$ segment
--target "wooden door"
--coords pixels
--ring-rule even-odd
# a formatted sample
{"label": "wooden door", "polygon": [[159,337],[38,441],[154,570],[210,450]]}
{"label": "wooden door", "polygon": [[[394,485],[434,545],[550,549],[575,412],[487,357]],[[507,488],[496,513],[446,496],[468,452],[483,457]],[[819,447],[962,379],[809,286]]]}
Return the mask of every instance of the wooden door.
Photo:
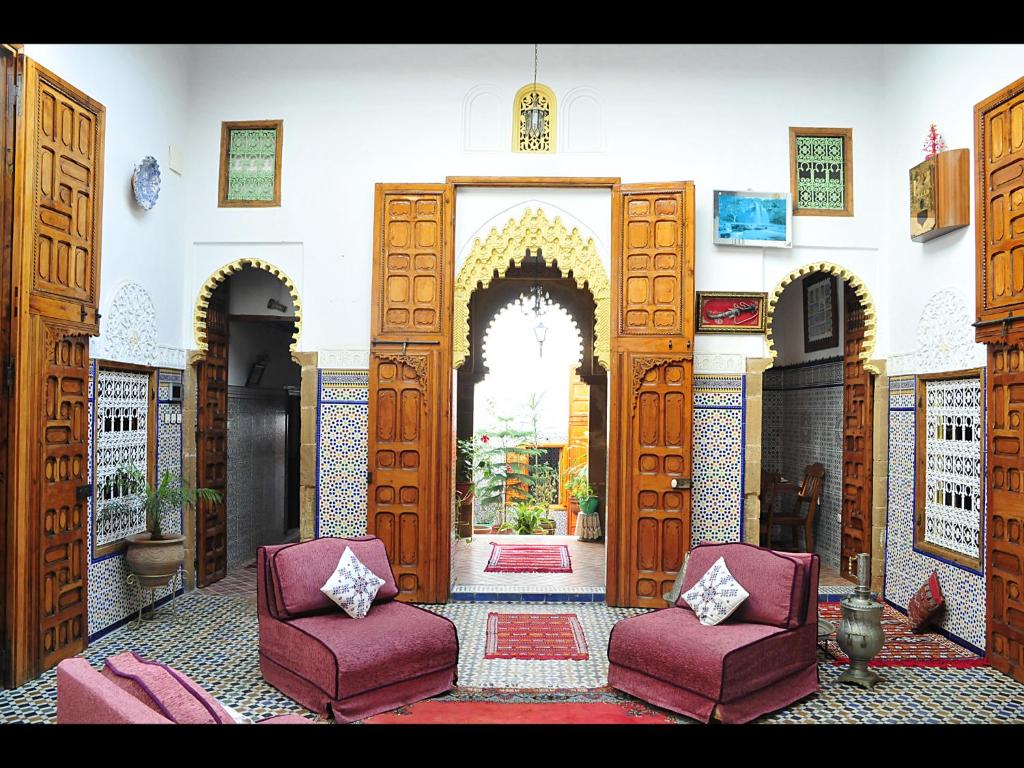
{"label": "wooden door", "polygon": [[990,342],[1005,339],[1008,331],[1024,329],[1024,186],[1021,181],[1024,164],[1024,77],[975,106],[976,216],[976,267],[977,341]]}
{"label": "wooden door", "polygon": [[[589,436],[590,388],[588,384],[580,379],[573,366],[569,373],[569,412],[566,455],[566,471],[561,486],[565,490],[570,473],[582,466],[589,466]],[[563,490],[564,500],[567,510],[567,531],[571,536],[575,530],[576,519],[579,512],[578,504],[573,497]]]}
{"label": "wooden door", "polygon": [[87,641],[87,502],[91,489],[88,483],[88,336],[98,334],[98,317],[105,107],[34,62],[24,58],[21,92],[15,96],[14,217],[12,282],[15,294],[11,331],[14,383],[12,480],[11,509],[24,510],[13,525],[15,592],[13,654],[13,680],[16,685],[84,648]]}
{"label": "wooden door", "polygon": [[197,577],[199,586],[206,586],[224,578],[227,568],[227,498],[228,349],[228,284],[224,283],[214,291],[209,302],[206,319],[206,337],[209,349],[204,360],[198,364],[197,486],[214,489],[221,495],[221,502],[199,501],[196,509],[197,531]]}
{"label": "wooden door", "polygon": [[609,472],[608,553],[607,599],[610,605],[663,607],[662,593],[669,589],[690,546],[690,524],[692,448],[692,357],[693,343],[694,191],[692,181],[661,184],[616,185],[612,193],[612,290],[613,322],[609,454],[613,462]]}
{"label": "wooden door", "polygon": [[861,358],[864,342],[864,310],[854,290],[846,283],[845,292],[844,376],[842,471],[842,523],[840,574],[856,582],[856,555],[862,552],[871,554],[872,486],[872,474],[873,376],[865,369]]}
{"label": "wooden door", "polygon": [[454,275],[450,244],[452,233],[452,194],[449,185],[377,184],[376,189],[372,291],[368,455],[368,532],[383,539],[396,576],[400,601],[446,602],[449,590],[454,438],[451,409],[452,380],[451,357],[452,294]]}
{"label": "wooden door", "polygon": [[1024,340],[1018,337],[1016,345],[992,344],[988,346],[988,489],[985,560],[987,604],[986,650],[990,665],[1024,683],[1024,481],[1024,354],[1021,350]]}

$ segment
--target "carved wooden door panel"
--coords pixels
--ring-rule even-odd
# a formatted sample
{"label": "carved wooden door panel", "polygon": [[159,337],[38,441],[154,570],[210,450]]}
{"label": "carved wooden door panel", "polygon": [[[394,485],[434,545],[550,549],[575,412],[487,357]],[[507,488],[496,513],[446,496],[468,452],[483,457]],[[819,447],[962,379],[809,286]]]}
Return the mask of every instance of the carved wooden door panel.
{"label": "carved wooden door panel", "polygon": [[855,556],[862,551],[871,554],[872,472],[872,423],[874,378],[864,368],[861,357],[864,341],[864,311],[856,294],[847,283],[845,287],[844,385],[842,469],[842,525],[840,574],[851,580],[856,580]]}
{"label": "carved wooden door panel", "polygon": [[226,283],[216,289],[209,302],[206,321],[206,334],[209,352],[198,368],[197,486],[211,488],[221,495],[221,502],[199,501],[196,508],[197,531],[197,576],[199,586],[206,586],[226,576],[227,562],[227,491],[228,353],[228,287]]}
{"label": "carved wooden door panel", "polygon": [[7,625],[13,626],[11,678],[15,686],[84,648],[87,641],[87,547],[88,451],[88,336],[98,334],[98,316],[105,107],[33,61],[22,58],[22,92],[4,106],[14,112],[16,140],[13,157],[13,199],[11,352],[14,369],[12,422],[11,501],[12,561],[7,569],[19,586],[8,609],[13,609]]}
{"label": "carved wooden door panel", "polygon": [[990,665],[1024,683],[1024,494],[1024,383],[1024,355],[1018,346],[991,344],[988,348],[988,493],[985,560],[987,600],[987,630],[986,649]]}
{"label": "carved wooden door panel", "polygon": [[449,592],[453,465],[451,338],[451,296],[454,277],[449,245],[452,236],[451,189],[446,185],[377,184],[376,191],[372,298],[368,454],[368,532],[383,539],[397,579],[400,600],[419,602],[446,602]]}
{"label": "carved wooden door panel", "polygon": [[1024,77],[975,106],[976,185],[977,307],[978,324],[976,334],[978,341],[994,341],[1005,336],[1004,319],[1012,318],[1010,326],[1018,325],[1024,316]]}
{"label": "carved wooden door panel", "polygon": [[609,457],[608,570],[607,597],[609,604],[643,607],[663,607],[662,593],[669,589],[690,546],[692,431],[693,265],[694,261],[693,182],[661,184],[619,185],[613,191],[612,307],[613,316]]}
{"label": "carved wooden door panel", "polygon": [[99,299],[101,217],[105,110],[103,106],[33,61],[26,59],[24,103],[24,119],[32,128],[26,136],[25,169],[27,214],[24,219],[24,243],[31,244],[30,271],[30,312],[62,321],[92,336],[99,332],[97,310]]}
{"label": "carved wooden door panel", "polygon": [[40,474],[41,516],[37,522],[40,545],[38,554],[39,668],[46,669],[84,649],[87,641],[87,608],[86,591],[88,566],[87,523],[89,430],[88,425],[88,386],[89,376],[88,337],[83,335],[65,336],[62,329],[37,318],[34,324],[34,335],[41,349],[43,377],[39,431],[43,453]]}

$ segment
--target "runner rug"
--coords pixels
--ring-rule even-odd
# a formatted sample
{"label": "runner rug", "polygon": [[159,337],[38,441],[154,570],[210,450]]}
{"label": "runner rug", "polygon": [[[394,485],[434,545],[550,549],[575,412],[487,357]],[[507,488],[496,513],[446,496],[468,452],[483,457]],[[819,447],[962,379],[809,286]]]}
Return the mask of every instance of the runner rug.
{"label": "runner rug", "polygon": [[489,612],[487,623],[485,659],[566,660],[589,660],[588,648],[580,622],[575,614],[520,614]]}
{"label": "runner rug", "polygon": [[[880,652],[868,665],[881,667],[890,666],[955,668],[987,666],[986,660],[937,633],[913,634],[905,616],[888,605],[884,605],[881,621],[885,642]],[[819,606],[819,617],[828,620],[838,629],[842,619],[842,610],[840,602],[821,602]],[[826,652],[833,660],[833,665],[849,664],[849,659],[841,649],[834,633],[824,642]]]}
{"label": "runner rug", "polygon": [[444,695],[371,717],[362,722],[369,724],[556,724],[676,724],[690,722],[683,716],[654,707],[608,687],[592,689],[493,689],[465,688],[460,686]]}
{"label": "runner rug", "polygon": [[572,573],[571,561],[567,545],[513,545],[492,543],[492,553],[484,571],[489,572],[514,573]]}

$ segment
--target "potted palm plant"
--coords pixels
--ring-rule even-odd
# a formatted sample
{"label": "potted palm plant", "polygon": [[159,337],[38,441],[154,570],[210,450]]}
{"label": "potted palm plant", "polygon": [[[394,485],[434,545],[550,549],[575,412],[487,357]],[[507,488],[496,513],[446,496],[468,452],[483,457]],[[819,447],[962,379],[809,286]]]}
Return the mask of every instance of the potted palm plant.
{"label": "potted palm plant", "polygon": [[184,538],[182,534],[168,533],[163,530],[163,515],[187,505],[193,507],[200,500],[219,503],[222,498],[217,491],[207,488],[189,488],[166,470],[155,486],[149,484],[146,474],[134,466],[123,466],[105,480],[101,490],[104,499],[108,500],[102,514],[111,515],[136,509],[141,499],[146,512],[148,531],[126,537],[127,544],[126,561],[129,568],[137,577],[141,587],[149,589],[164,586],[184,560]]}
{"label": "potted palm plant", "polygon": [[572,468],[569,473],[569,477],[566,485],[568,492],[577,500],[581,514],[593,514],[597,512],[598,499],[594,494],[593,488],[588,484],[588,466],[584,463]]}

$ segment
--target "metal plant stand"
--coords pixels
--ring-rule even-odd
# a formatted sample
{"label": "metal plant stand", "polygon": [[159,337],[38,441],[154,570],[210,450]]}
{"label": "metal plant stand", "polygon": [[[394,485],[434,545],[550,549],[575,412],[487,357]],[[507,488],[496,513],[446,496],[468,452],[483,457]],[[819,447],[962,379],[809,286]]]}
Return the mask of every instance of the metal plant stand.
{"label": "metal plant stand", "polygon": [[[184,589],[184,571],[183,566],[179,566],[173,573],[167,575],[164,583],[144,587],[135,573],[129,573],[126,580],[129,585],[134,587],[138,595],[139,601],[138,617],[130,624],[132,628],[138,628],[144,622],[151,622],[163,619],[165,615],[169,613],[174,624],[179,623],[179,615],[175,599],[178,588]],[[156,599],[155,592],[162,586],[170,586],[170,599],[166,605],[159,608],[155,606]],[[150,596],[150,604],[154,606],[145,616],[143,615],[144,605],[143,595],[147,591]],[[147,580],[152,580],[156,581],[166,577],[160,576],[146,576]]]}

